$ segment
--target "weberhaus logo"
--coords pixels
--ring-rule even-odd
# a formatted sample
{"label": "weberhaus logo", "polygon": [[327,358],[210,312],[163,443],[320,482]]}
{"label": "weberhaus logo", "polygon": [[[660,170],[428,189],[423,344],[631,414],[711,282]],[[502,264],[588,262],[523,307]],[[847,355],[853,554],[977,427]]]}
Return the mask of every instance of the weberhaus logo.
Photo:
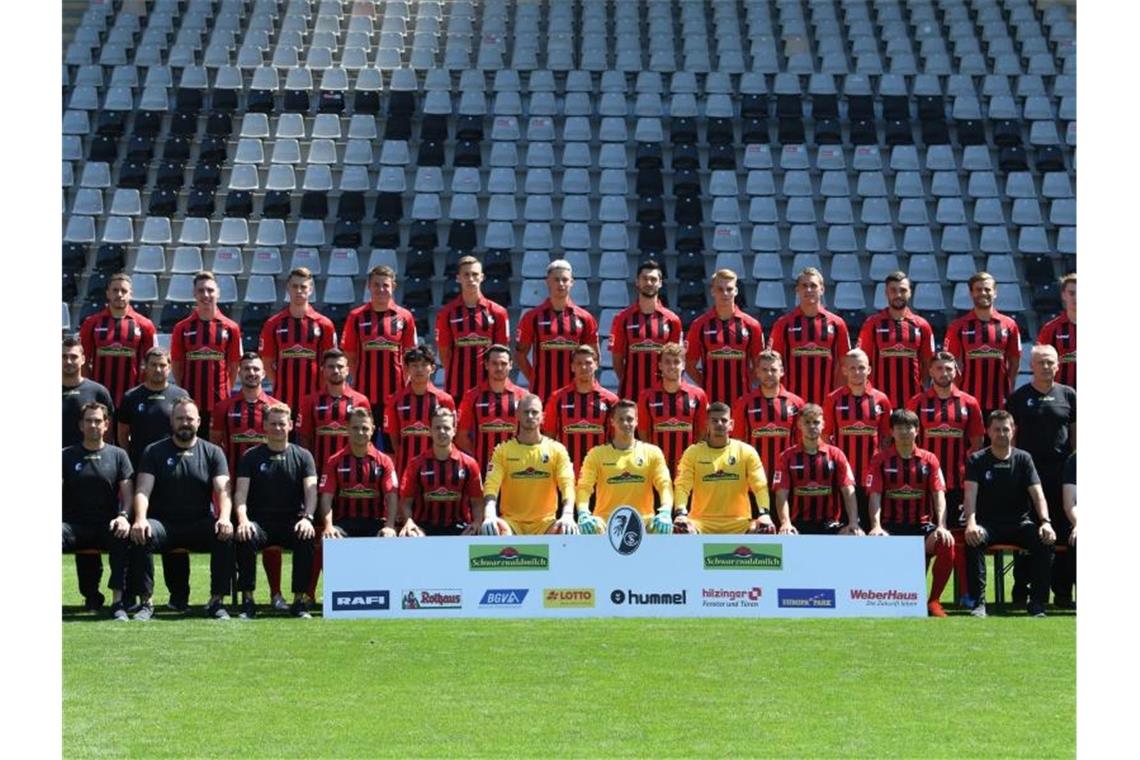
{"label": "weberhaus logo", "polygon": [[779,570],[783,567],[782,544],[729,544],[711,543],[703,545],[703,565],[705,569],[734,569]]}
{"label": "weberhaus logo", "polygon": [[549,546],[544,544],[523,544],[519,546],[496,544],[469,545],[469,568],[473,571],[513,570],[518,571],[543,571],[549,569]]}
{"label": "weberhaus logo", "polygon": [[913,591],[907,591],[896,589],[879,590],[865,589],[850,589],[850,600],[857,602],[861,602],[868,606],[899,607],[905,607],[918,606],[920,602],[920,593]]}

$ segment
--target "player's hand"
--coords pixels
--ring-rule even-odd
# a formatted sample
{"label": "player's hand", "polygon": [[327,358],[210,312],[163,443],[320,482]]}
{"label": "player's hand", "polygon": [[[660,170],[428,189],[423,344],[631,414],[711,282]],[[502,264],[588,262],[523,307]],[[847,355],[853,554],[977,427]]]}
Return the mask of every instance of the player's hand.
{"label": "player's hand", "polygon": [[665,508],[655,513],[648,526],[648,532],[656,534],[673,534],[673,524],[671,518],[671,509]]}
{"label": "player's hand", "polygon": [[341,538],[339,533],[334,526],[330,524],[322,530],[322,539],[331,540],[335,540]]}
{"label": "player's hand", "polygon": [[315,529],[311,520],[304,518],[300,518],[294,526],[295,535],[302,540],[309,540],[314,538],[315,534]]}
{"label": "player's hand", "polygon": [[215,524],[215,532],[220,541],[229,541],[233,535],[233,524],[228,520],[224,520],[218,519]]}
{"label": "player's hand", "polygon": [[131,539],[136,545],[145,545],[151,536],[151,528],[148,521],[144,519],[139,519],[133,524],[130,531]]}
{"label": "player's hand", "polygon": [[696,532],[692,523],[689,519],[687,515],[678,515],[674,520],[673,526],[674,528],[674,532],[678,534],[692,534]]}
{"label": "player's hand", "polygon": [[890,534],[881,527],[881,525],[873,526],[867,533],[867,535],[872,536],[889,536]]}
{"label": "player's hand", "polygon": [[563,535],[578,535],[580,532],[578,524],[574,522],[573,518],[567,514],[558,518],[554,523],[555,533]]}
{"label": "player's hand", "polygon": [[480,534],[487,536],[496,536],[500,535],[499,527],[495,518],[489,518],[484,521],[480,527]]}
{"label": "player's hand", "polygon": [[776,534],[776,528],[770,517],[765,515],[751,521],[748,532],[754,534]]}
{"label": "player's hand", "polygon": [[1077,543],[1077,526],[1074,524],[1072,527],[1068,540],[1068,545],[1075,547]]}
{"label": "player's hand", "polygon": [[378,537],[385,538],[396,537],[397,533],[394,529],[384,525],[378,533]]}
{"label": "player's hand", "polygon": [[243,520],[239,520],[236,530],[236,538],[238,542],[247,542],[252,538],[253,534],[252,523],[247,519]]}
{"label": "player's hand", "polygon": [[865,536],[866,534],[859,524],[852,524],[848,523],[842,527],[839,532],[840,535],[859,536]]}
{"label": "player's hand", "polygon": [[977,547],[985,541],[987,536],[986,531],[975,523],[971,525],[968,524],[965,531],[965,538],[968,545],[972,547]]}
{"label": "player's hand", "polygon": [[122,516],[118,516],[109,523],[109,529],[116,538],[122,539],[127,537],[130,533],[131,526],[128,520]]}
{"label": "player's hand", "polygon": [[1039,536],[1043,544],[1047,546],[1051,546],[1055,544],[1056,540],[1056,534],[1050,523],[1044,523],[1039,528]]}
{"label": "player's hand", "polygon": [[799,531],[791,522],[787,522],[780,525],[778,530],[778,534],[783,535],[798,535]]}
{"label": "player's hand", "polygon": [[459,535],[462,536],[471,536],[478,535],[480,526],[473,523],[468,523]]}
{"label": "player's hand", "polygon": [[413,520],[409,518],[399,532],[399,537],[423,537],[425,534]]}
{"label": "player's hand", "polygon": [[950,531],[945,528],[939,527],[933,533],[936,545],[940,544],[944,546],[952,547],[955,542],[953,535]]}
{"label": "player's hand", "polygon": [[605,525],[601,519],[593,515],[587,510],[581,510],[578,514],[577,526],[582,535],[596,535],[602,533],[605,529]]}

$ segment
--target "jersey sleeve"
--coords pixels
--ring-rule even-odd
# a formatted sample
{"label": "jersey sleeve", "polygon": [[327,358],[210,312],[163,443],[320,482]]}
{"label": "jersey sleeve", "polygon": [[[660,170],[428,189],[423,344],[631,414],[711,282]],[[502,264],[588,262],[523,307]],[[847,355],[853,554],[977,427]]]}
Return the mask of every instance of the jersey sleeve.
{"label": "jersey sleeve", "polygon": [[226,348],[226,359],[227,365],[235,366],[239,364],[242,352],[241,345],[241,337],[240,326],[235,322],[230,321],[226,326],[230,333]]}
{"label": "jersey sleeve", "polygon": [[259,338],[259,353],[266,364],[275,363],[278,357],[278,346],[276,338],[276,319],[270,318],[263,326]]}
{"label": "jersey sleeve", "polygon": [[230,475],[229,468],[225,454],[221,447],[214,445],[210,445],[206,447],[208,464],[211,478],[222,477],[227,477]]}
{"label": "jersey sleeve", "polygon": [[384,402],[383,409],[384,420],[378,421],[380,428],[386,432],[389,436],[393,445],[397,444],[399,437],[399,430],[398,417],[396,413],[396,405],[400,395],[393,395]]}
{"label": "jersey sleeve", "polygon": [[835,456],[836,475],[838,487],[854,487],[855,483],[854,475],[850,463],[845,454],[842,450],[837,447],[832,451]]}
{"label": "jersey sleeve", "polygon": [[1009,319],[1007,326],[1009,333],[1006,346],[1006,356],[1008,360],[1013,368],[1013,372],[1016,373],[1021,353],[1021,345],[1020,330],[1015,320]]}
{"label": "jersey sleeve", "polygon": [[986,425],[979,402],[972,396],[964,400],[964,404],[968,409],[968,416],[966,432],[967,436],[971,438],[984,436]]}
{"label": "jersey sleeve", "polygon": [[948,326],[943,343],[944,350],[954,355],[958,362],[958,377],[961,377],[962,367],[962,346],[960,336],[960,324],[957,319]]}
{"label": "jersey sleeve", "polygon": [[84,360],[86,364],[90,364],[94,361],[95,353],[94,337],[93,333],[95,318],[93,316],[87,318],[81,325],[79,333],[79,337],[84,356]]}
{"label": "jersey sleeve", "polygon": [[562,499],[573,498],[575,491],[575,485],[572,461],[566,448],[560,443],[555,442],[552,463],[554,467],[556,482]]}
{"label": "jersey sleeve", "polygon": [[506,447],[509,441],[504,441],[496,446],[489,461],[483,490],[484,496],[497,498],[505,475],[506,457]]}
{"label": "jersey sleeve", "polygon": [[596,473],[599,447],[595,446],[588,451],[583,461],[576,486],[576,506],[578,510],[588,510],[590,497],[594,490],[596,479]]}
{"label": "jersey sleeve", "polygon": [[521,315],[518,332],[516,349],[524,351],[530,347],[534,340],[534,325],[536,310],[532,309]]}
{"label": "jersey sleeve", "polygon": [[790,448],[782,450],[777,457],[776,467],[771,480],[771,486],[776,490],[790,490],[790,473],[788,465]]}
{"label": "jersey sleeve", "polygon": [[336,346],[336,333],[335,326],[331,320],[327,317],[320,315],[319,323],[322,333],[318,346],[320,355],[318,361],[322,360],[324,353]]}
{"label": "jersey sleeve", "polygon": [[298,446],[297,449],[299,453],[300,462],[301,478],[316,477],[317,474],[314,457],[308,450]]}
{"label": "jersey sleeve", "polygon": [[224,436],[225,430],[225,422],[230,404],[228,398],[217,405],[210,417],[209,429],[211,433],[216,433]]}
{"label": "jersey sleeve", "polygon": [[117,473],[116,478],[117,482],[121,482],[125,480],[130,480],[133,476],[134,472],[128,455],[126,451],[120,448],[116,447],[116,455],[117,459],[116,464]]}
{"label": "jersey sleeve", "polygon": [[[185,329],[184,321],[180,321],[175,326],[172,332],[170,346],[170,356],[172,361],[183,361],[185,353],[183,342]],[[175,378],[181,386],[182,382],[182,378]]]}
{"label": "jersey sleeve", "polygon": [[837,435],[834,410],[835,404],[835,400],[830,392],[824,399],[822,406],[823,410],[823,427],[821,435],[823,440],[828,440],[829,436],[831,440],[838,440]]}
{"label": "jersey sleeve", "polygon": [[467,498],[474,499],[481,499],[483,495],[483,484],[481,475],[478,464],[474,458],[464,454],[461,460],[467,472],[467,476],[465,479],[464,494]]}
{"label": "jersey sleeve", "polygon": [[677,472],[674,484],[674,494],[675,506],[680,509],[686,508],[690,498],[695,477],[695,462],[697,445],[695,444],[686,448],[677,467]]}
{"label": "jersey sleeve", "polygon": [[965,468],[965,482],[972,482],[976,484],[980,483],[984,478],[984,473],[983,456],[968,456]]}
{"label": "jersey sleeve", "polygon": [[856,346],[862,350],[867,354],[870,366],[874,369],[877,359],[877,344],[874,338],[875,316],[871,316],[864,320],[859,332],[857,339]]}
{"label": "jersey sleeve", "polygon": [[355,353],[359,351],[359,342],[357,332],[357,325],[359,318],[359,312],[355,309],[348,314],[346,319],[341,338],[341,348],[347,353]]}
{"label": "jersey sleeve", "polygon": [[395,466],[393,460],[385,454],[381,453],[380,455],[385,474],[381,480],[380,484],[382,496],[391,493],[398,493],[399,487],[398,479]]}
{"label": "jersey sleeve", "polygon": [[765,344],[762,325],[758,321],[753,319],[750,323],[750,333],[748,347],[748,351],[753,358],[764,350]]}
{"label": "jersey sleeve", "polygon": [[1036,485],[1041,485],[1039,474],[1031,456],[1026,452],[1022,450],[1017,454],[1024,464],[1026,476],[1026,488]]}
{"label": "jersey sleeve", "polygon": [[451,395],[445,391],[439,390],[437,396],[437,402],[443,407],[457,412],[457,406],[455,401]]}
{"label": "jersey sleeve", "polygon": [[734,437],[739,437],[743,440],[747,440],[749,431],[745,430],[746,424],[746,416],[745,412],[746,400],[746,396],[739,396],[732,400],[731,407],[730,416],[733,421],[733,429]]}
{"label": "jersey sleeve", "polygon": [[768,482],[763,465],[758,453],[753,447],[746,445],[741,445],[743,463],[746,468],[746,474],[751,492],[755,498],[758,507],[765,510],[770,508],[770,502]]}
{"label": "jersey sleeve", "polygon": [[625,357],[626,345],[625,325],[627,312],[623,310],[612,320],[610,331],[610,347],[611,355]]}
{"label": "jersey sleeve", "polygon": [[693,441],[702,441],[706,432],[708,408],[709,404],[707,395],[703,389],[698,388],[694,391],[697,401],[697,406],[693,416]]}
{"label": "jersey sleeve", "polygon": [[890,422],[890,416],[893,410],[890,400],[885,394],[879,394],[876,398],[876,403],[882,407],[881,412],[878,418],[879,440],[880,444],[892,438],[892,432]]}
{"label": "jersey sleeve", "polygon": [[1063,469],[1062,480],[1062,485],[1077,485],[1077,463],[1076,454],[1075,452],[1067,458]]}
{"label": "jersey sleeve", "polygon": [[650,479],[657,492],[659,503],[663,506],[671,506],[673,502],[673,486],[667,464],[663,452],[659,447],[650,445],[648,459],[650,470]]}
{"label": "jersey sleeve", "polygon": [[96,391],[95,397],[97,401],[107,407],[109,413],[113,416],[115,412],[115,404],[108,390],[101,385]]}
{"label": "jersey sleeve", "polygon": [[158,455],[155,448],[161,442],[155,442],[146,447],[141,455],[137,472],[140,474],[148,474],[154,476],[158,474]]}
{"label": "jersey sleeve", "polygon": [[581,344],[593,346],[598,346],[598,328],[597,321],[591,313],[583,309],[582,312],[582,319],[584,323],[584,329],[582,335]]}
{"label": "jersey sleeve", "polygon": [[414,317],[410,311],[403,310],[402,315],[406,323],[405,328],[401,333],[401,358],[404,351],[415,348],[418,341],[418,337],[416,323]]}
{"label": "jersey sleeve", "polygon": [[686,339],[686,351],[685,355],[686,361],[693,363],[699,362],[703,354],[703,347],[701,337],[701,331],[704,320],[698,317],[690,326]]}
{"label": "jersey sleeve", "polygon": [[464,431],[471,432],[474,437],[474,412],[475,394],[469,391],[460,403],[459,407],[457,423],[457,433]]}
{"label": "jersey sleeve", "polygon": [[558,415],[562,394],[556,390],[544,407],[542,424],[541,428],[543,433],[553,438],[560,439],[560,428]]}
{"label": "jersey sleeve", "polygon": [[320,476],[318,486],[318,491],[322,494],[335,495],[338,483],[338,477],[337,464],[339,457],[333,456],[328,459],[324,465],[323,470]]}
{"label": "jersey sleeve", "polygon": [[775,322],[769,335],[769,348],[780,355],[783,361],[785,368],[788,364],[788,359],[786,355],[787,347],[784,327],[786,322],[786,316],[781,316]]}
{"label": "jersey sleeve", "polygon": [[418,484],[418,477],[420,457],[415,457],[404,470],[400,477],[399,490],[399,497],[402,499],[415,497],[416,492],[416,488]]}
{"label": "jersey sleeve", "polygon": [[932,359],[935,351],[935,347],[933,330],[929,323],[924,321],[921,326],[921,344],[919,348],[919,354],[921,360],[928,361]]}
{"label": "jersey sleeve", "polygon": [[869,494],[883,494],[883,488],[882,465],[883,455],[883,451],[875,454],[868,466],[868,469],[864,486]]}
{"label": "jersey sleeve", "polygon": [[257,446],[244,451],[238,459],[235,476],[237,478],[247,477],[246,478],[252,477],[255,467],[252,455]]}
{"label": "jersey sleeve", "polygon": [[928,482],[929,489],[931,493],[944,492],[947,490],[944,476],[941,465],[936,455],[930,453],[927,458],[928,463],[931,469],[930,478]]}
{"label": "jersey sleeve", "polygon": [[156,345],[156,328],[151,320],[144,318],[140,315],[135,317],[141,333],[141,339],[138,344],[136,352],[136,362],[140,373],[145,365],[145,358],[148,351]]}
{"label": "jersey sleeve", "polygon": [[833,355],[834,359],[837,363],[842,361],[844,356],[851,348],[850,338],[848,328],[845,321],[837,315],[833,315],[836,332],[836,338],[833,345]]}
{"label": "jersey sleeve", "polygon": [[452,310],[449,306],[440,309],[437,313],[434,326],[436,345],[442,347],[452,348],[453,337],[450,325],[450,315]]}
{"label": "jersey sleeve", "polygon": [[651,436],[651,427],[650,414],[648,402],[648,391],[643,389],[637,402],[638,408],[637,434],[639,439],[645,441],[649,441]]}

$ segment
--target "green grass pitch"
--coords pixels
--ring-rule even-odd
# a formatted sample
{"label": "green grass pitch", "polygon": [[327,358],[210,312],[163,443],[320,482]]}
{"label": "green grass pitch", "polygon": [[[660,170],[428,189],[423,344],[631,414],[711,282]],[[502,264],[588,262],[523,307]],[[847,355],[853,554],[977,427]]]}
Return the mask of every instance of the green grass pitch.
{"label": "green grass pitch", "polygon": [[[71,557],[63,557],[63,756],[209,757],[512,756],[741,756],[1072,757],[1075,753],[1075,617],[1061,614],[1037,621],[1019,613],[979,621],[960,614],[945,620],[578,620],[302,621],[268,613],[256,620],[209,621],[200,617],[209,572],[206,556],[193,557],[193,613],[186,620],[161,608],[154,622],[116,624],[75,609],[80,604]],[[165,590],[159,578],[155,602],[165,604]],[[268,601],[261,578],[260,603]]]}

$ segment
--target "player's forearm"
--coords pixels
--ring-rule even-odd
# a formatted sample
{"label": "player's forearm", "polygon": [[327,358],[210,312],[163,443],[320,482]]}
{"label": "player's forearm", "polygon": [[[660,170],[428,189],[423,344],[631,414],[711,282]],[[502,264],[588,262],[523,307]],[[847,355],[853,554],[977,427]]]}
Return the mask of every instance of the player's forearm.
{"label": "player's forearm", "polygon": [[530,346],[519,346],[515,353],[515,362],[522,373],[529,381],[533,379],[533,367],[529,359]]}
{"label": "player's forearm", "polygon": [[1032,485],[1029,490],[1031,500],[1039,523],[1050,522],[1047,505],[1041,485]]}
{"label": "player's forearm", "polygon": [[963,486],[963,517],[967,527],[976,527],[976,511],[977,483],[966,480]]}
{"label": "player's forearm", "polygon": [[226,487],[219,489],[215,488],[215,496],[218,504],[219,514],[218,520],[223,522],[230,521],[232,510],[232,502]]}
{"label": "player's forearm", "polygon": [[410,496],[399,500],[397,516],[397,521],[402,524],[411,518],[413,500]]}
{"label": "player's forearm", "polygon": [[385,521],[387,528],[394,528],[398,523],[397,519],[398,499],[394,493],[389,493],[385,495]]}
{"label": "player's forearm", "polygon": [[146,493],[136,492],[133,501],[134,507],[133,511],[136,522],[141,522],[146,520],[149,507],[149,494]]}
{"label": "player's forearm", "polygon": [[1074,526],[1077,520],[1077,507],[1076,484],[1063,484],[1062,489],[1062,504],[1065,515]]}
{"label": "player's forearm", "polygon": [[496,519],[497,515],[497,502],[495,498],[490,496],[484,497],[483,508],[484,513],[483,520],[484,522]]}
{"label": "player's forearm", "polygon": [[946,504],[944,492],[935,492],[933,502],[934,522],[937,527],[946,529]]}
{"label": "player's forearm", "polygon": [[685,370],[686,372],[696,385],[703,387],[704,381],[703,373],[696,362],[686,361],[685,366]]}
{"label": "player's forearm", "polygon": [[469,508],[472,517],[471,522],[472,525],[481,525],[485,520],[485,511],[483,502],[479,499],[475,498],[469,498]]}
{"label": "player's forearm", "polygon": [[612,354],[612,368],[619,381],[624,381],[625,371],[625,356],[618,354]]}
{"label": "player's forearm", "polygon": [[130,446],[130,427],[127,425],[119,422],[116,426],[116,445],[125,450],[129,450]]}
{"label": "player's forearm", "polygon": [[790,517],[787,499],[788,491],[785,489],[780,489],[775,492],[775,511],[777,516],[778,524],[782,526],[790,523]]}
{"label": "player's forearm", "polygon": [[571,497],[563,499],[561,508],[560,517],[567,519],[572,519],[574,515],[575,499]]}
{"label": "player's forearm", "polygon": [[849,525],[853,526],[858,525],[860,521],[855,491],[852,486],[848,486],[840,490],[841,495],[847,515]]}
{"label": "player's forearm", "polygon": [[133,487],[130,480],[124,480],[120,482],[119,495],[119,514],[129,519],[133,498]]}
{"label": "player's forearm", "polygon": [[303,487],[303,514],[311,520],[314,518],[316,512],[318,500],[317,481],[315,476],[304,478]]}
{"label": "player's forearm", "polygon": [[869,528],[873,530],[876,529],[881,529],[881,495],[877,493],[870,494],[868,510],[869,514]]}

